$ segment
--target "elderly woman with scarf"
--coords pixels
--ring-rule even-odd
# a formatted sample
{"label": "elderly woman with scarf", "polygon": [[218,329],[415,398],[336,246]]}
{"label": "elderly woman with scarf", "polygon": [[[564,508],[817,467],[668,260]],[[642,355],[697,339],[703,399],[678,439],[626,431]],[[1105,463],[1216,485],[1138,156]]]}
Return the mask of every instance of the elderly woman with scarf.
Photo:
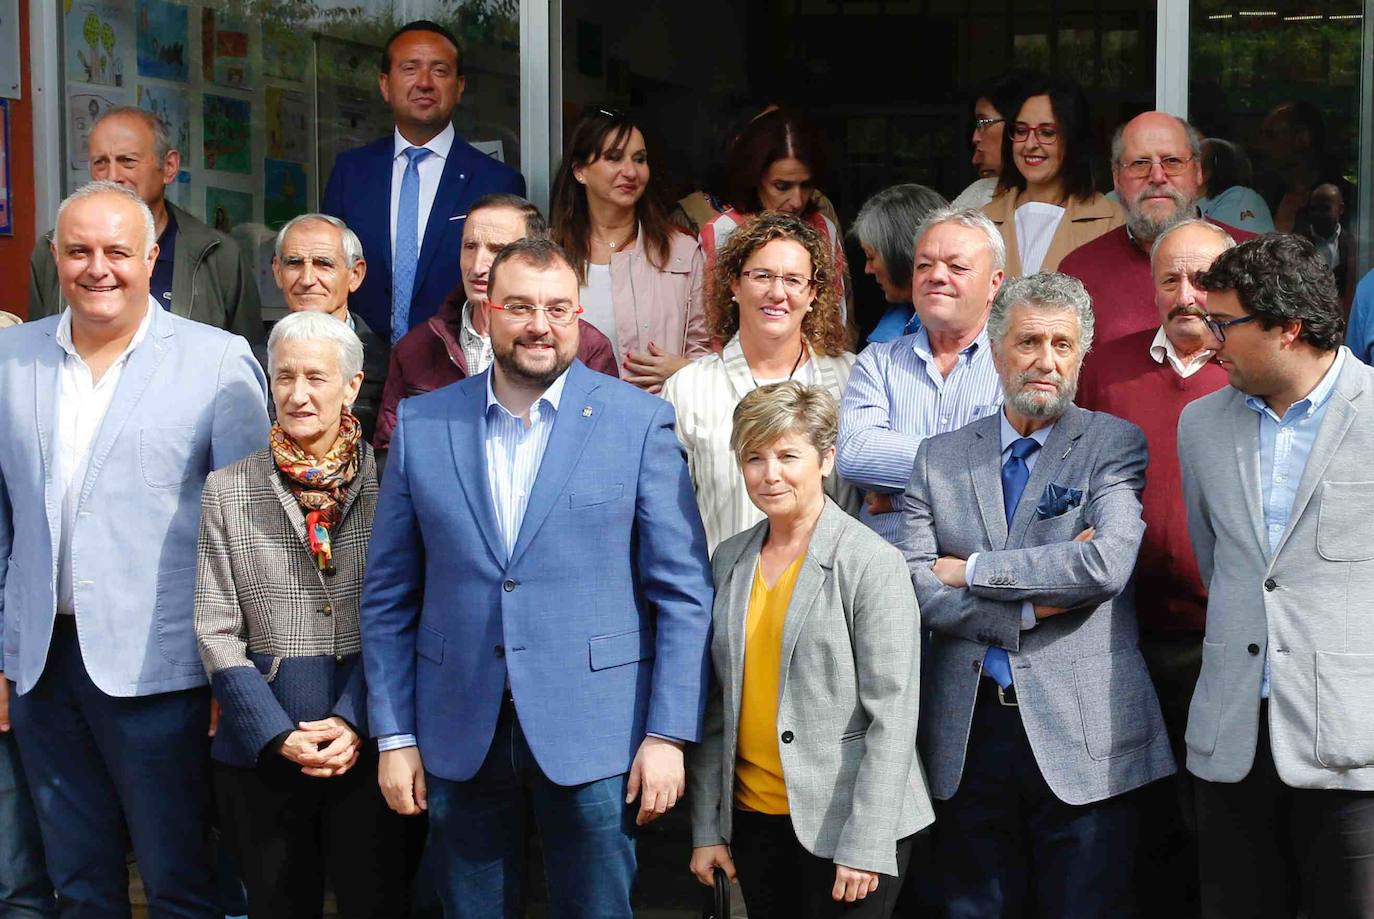
{"label": "elderly woman with scarf", "polygon": [[211,750],[216,772],[216,802],[227,841],[242,865],[250,915],[256,918],[319,916],[328,877],[343,917],[407,916],[409,904],[404,820],[387,808],[376,781],[376,745],[367,742],[366,693],[360,650],[358,611],[378,489],[375,458],[350,410],[362,382],[363,345],[347,325],[321,313],[301,312],[282,318],[270,335],[268,370],[277,417],[269,447],[210,475],[203,494],[194,615],[200,653],[222,712]]}

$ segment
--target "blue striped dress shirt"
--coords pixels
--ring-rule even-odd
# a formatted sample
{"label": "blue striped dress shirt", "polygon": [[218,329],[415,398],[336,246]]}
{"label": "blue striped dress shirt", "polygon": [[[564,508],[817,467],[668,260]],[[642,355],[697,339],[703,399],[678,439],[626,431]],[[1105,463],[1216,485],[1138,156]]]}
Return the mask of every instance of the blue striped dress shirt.
{"label": "blue striped dress shirt", "polygon": [[[942,376],[934,361],[927,329],[921,327],[915,333],[866,347],[854,365],[841,404],[836,466],[841,476],[861,488],[891,494],[895,503],[910,481],[918,446],[926,437],[955,430],[998,409],[1002,401],[1001,385],[993,364],[986,329],[962,352],[948,378]],[[892,513],[871,515],[865,506],[859,518],[891,543],[897,538],[901,515],[899,508]]]}
{"label": "blue striped dress shirt", "polygon": [[[529,409],[529,422],[515,416],[496,399],[491,382],[491,372],[487,372],[486,430],[485,451],[488,482],[500,533],[508,558],[513,552],[528,503],[556,418],[567,375],[565,370]],[[415,737],[409,733],[380,737],[377,744],[382,752],[416,745]]]}

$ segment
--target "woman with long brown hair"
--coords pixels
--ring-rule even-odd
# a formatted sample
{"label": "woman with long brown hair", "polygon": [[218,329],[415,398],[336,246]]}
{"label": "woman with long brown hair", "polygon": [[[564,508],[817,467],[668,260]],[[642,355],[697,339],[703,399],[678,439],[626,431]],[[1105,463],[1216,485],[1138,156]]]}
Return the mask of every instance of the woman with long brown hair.
{"label": "woman with long brown hair", "polygon": [[665,380],[694,357],[710,351],[702,291],[704,260],[698,241],[671,225],[654,187],[644,132],[630,114],[595,108],[574,128],[554,186],[551,207],[552,238],[570,254],[579,277],[583,318],[604,333],[613,343],[622,379],[657,393]]}

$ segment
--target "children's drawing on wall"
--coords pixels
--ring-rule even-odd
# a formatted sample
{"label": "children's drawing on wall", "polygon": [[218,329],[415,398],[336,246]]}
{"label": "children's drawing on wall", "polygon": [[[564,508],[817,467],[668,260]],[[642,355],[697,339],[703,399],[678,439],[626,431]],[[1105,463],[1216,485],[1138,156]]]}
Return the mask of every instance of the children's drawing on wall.
{"label": "children's drawing on wall", "polygon": [[130,4],[104,0],[64,0],[65,23],[67,39],[66,73],[69,81],[120,87],[125,86],[129,75],[127,68],[133,44],[133,12]]}

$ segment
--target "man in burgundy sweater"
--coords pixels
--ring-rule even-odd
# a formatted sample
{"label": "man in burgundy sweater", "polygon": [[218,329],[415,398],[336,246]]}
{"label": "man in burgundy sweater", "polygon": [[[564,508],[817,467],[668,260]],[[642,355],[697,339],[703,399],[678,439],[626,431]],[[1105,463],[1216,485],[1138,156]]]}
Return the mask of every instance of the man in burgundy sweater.
{"label": "man in burgundy sweater", "polygon": [[[1227,373],[1213,361],[1205,325],[1206,293],[1194,287],[1193,278],[1236,243],[1226,230],[1196,217],[1167,228],[1156,240],[1153,251],[1154,326],[1093,347],[1081,373],[1078,403],[1083,407],[1116,415],[1137,424],[1146,435],[1150,459],[1142,502],[1146,529],[1135,569],[1136,608],[1141,631],[1141,649],[1154,682],[1177,762],[1185,761],[1184,737],[1192,694],[1199,675],[1207,600],[1189,538],[1177,446],[1177,426],[1184,406],[1227,385]],[[1195,841],[1184,816],[1192,801],[1188,775],[1182,772],[1153,791],[1155,805],[1143,809],[1139,892],[1143,916],[1185,916],[1198,914],[1198,880]],[[1174,807],[1175,796],[1184,807]]]}
{"label": "man in burgundy sweater", "polygon": [[[462,285],[451,291],[434,317],[412,329],[393,347],[373,443],[378,451],[387,451],[396,422],[396,407],[402,399],[442,387],[486,370],[493,360],[485,310],[488,271],[497,253],[508,244],[523,237],[547,237],[548,224],[534,204],[513,194],[491,194],[477,200],[470,209],[463,230],[460,257]],[[618,369],[610,340],[593,326],[579,319],[579,346],[577,356],[589,368],[618,378]]]}
{"label": "man in burgundy sweater", "polygon": [[[1096,326],[1095,350],[1124,335],[1157,328],[1158,318],[1154,306],[1154,288],[1149,255],[1151,245],[1167,229],[1180,221],[1199,216],[1197,204],[1202,184],[1200,134],[1185,121],[1168,113],[1153,111],[1139,115],[1119,128],[1112,142],[1112,170],[1115,189],[1126,214],[1126,224],[1072,251],[1060,264],[1059,271],[1081,279],[1093,300]],[[1238,243],[1255,235],[1220,223]],[[1084,367],[1094,359],[1090,353]]]}

